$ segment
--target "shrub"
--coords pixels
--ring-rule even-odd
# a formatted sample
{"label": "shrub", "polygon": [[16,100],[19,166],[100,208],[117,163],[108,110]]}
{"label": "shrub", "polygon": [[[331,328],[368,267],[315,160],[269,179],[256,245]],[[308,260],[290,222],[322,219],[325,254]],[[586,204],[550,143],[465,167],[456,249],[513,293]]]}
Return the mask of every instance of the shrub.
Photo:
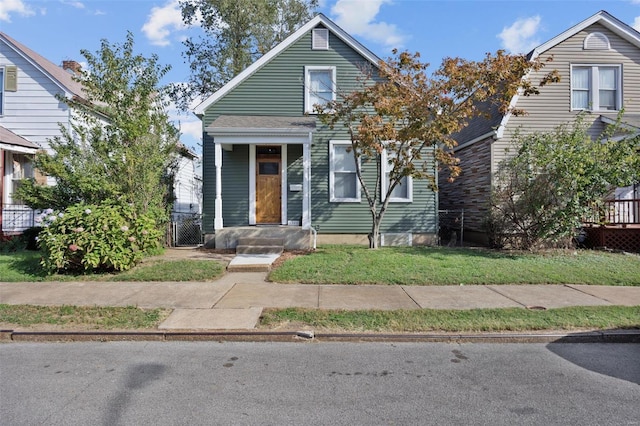
{"label": "shrub", "polygon": [[64,212],[46,211],[42,221],[44,227],[39,236],[39,244],[43,252],[42,266],[49,272],[65,272],[80,271],[84,272],[101,271],[119,271],[128,270],[142,259],[145,254],[157,249],[162,234],[153,218],[143,214],[137,214],[131,205],[110,204],[94,205],[78,204],[67,208]]}
{"label": "shrub", "polygon": [[11,253],[19,251],[24,250],[25,246],[24,238],[20,235],[12,235],[8,236],[4,235],[0,235],[0,253]]}

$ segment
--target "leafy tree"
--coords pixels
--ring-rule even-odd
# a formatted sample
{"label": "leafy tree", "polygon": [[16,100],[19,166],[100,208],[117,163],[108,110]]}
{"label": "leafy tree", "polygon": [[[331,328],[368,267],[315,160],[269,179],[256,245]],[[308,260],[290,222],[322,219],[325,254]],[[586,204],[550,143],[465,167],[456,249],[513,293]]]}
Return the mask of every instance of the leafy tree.
{"label": "leafy tree", "polygon": [[515,155],[500,164],[493,193],[491,212],[488,221],[493,245],[523,249],[531,249],[541,244],[566,243],[575,235],[583,220],[610,192],[613,188],[631,185],[640,179],[640,137],[614,138],[621,130],[622,114],[618,118],[618,122],[598,137],[590,137],[584,115],[579,115],[575,122],[561,125],[549,132],[521,133],[516,136],[514,144]]}
{"label": "leafy tree", "polygon": [[[315,106],[321,120],[330,127],[345,126],[350,136],[352,153],[355,159],[357,176],[367,200],[372,222],[369,238],[370,248],[378,248],[380,226],[393,190],[407,178],[427,180],[432,188],[436,189],[434,161],[449,169],[451,180],[460,174],[460,166],[450,150],[457,144],[452,135],[464,128],[470,119],[479,114],[479,103],[495,103],[502,113],[508,112],[510,99],[518,90],[524,96],[537,93],[538,89],[531,81],[522,78],[530,69],[539,70],[544,64],[540,61],[531,62],[523,55],[509,55],[499,50],[495,55],[487,54],[484,60],[479,62],[447,57],[431,76],[426,71],[429,65],[419,61],[420,54],[394,51],[395,56],[379,63],[376,76],[372,71],[364,72],[358,90],[346,93],[340,93],[336,100],[324,106]],[[375,164],[376,176],[374,183],[363,180],[362,165],[367,162]],[[387,188],[382,187],[382,154],[386,149],[390,169]],[[538,84],[543,85],[558,79],[556,72],[550,72]],[[423,156],[429,153],[434,153],[429,162]],[[514,115],[523,111],[511,110]]]}
{"label": "leafy tree", "polygon": [[52,208],[61,210],[80,202],[97,204],[107,200],[133,205],[138,212],[151,215],[161,222],[166,217],[170,196],[169,171],[178,135],[168,117],[162,89],[158,84],[170,67],[159,65],[157,55],[146,58],[133,52],[134,42],[132,34],[128,32],[125,43],[112,45],[103,40],[99,51],[93,54],[85,50],[81,51],[89,66],[77,78],[84,86],[84,99],[60,97],[61,101],[69,105],[73,118],[70,130],[61,125],[61,136],[50,141],[52,153],[41,152],[36,155],[35,164],[38,170],[56,179],[56,186],[39,186],[32,180],[24,182],[19,189],[19,197],[33,208]]}
{"label": "leafy tree", "polygon": [[217,90],[296,30],[311,17],[313,10],[318,6],[318,0],[182,0],[180,4],[184,23],[188,25],[199,23],[205,34],[187,39],[184,43],[186,49],[182,54],[190,66],[191,74],[187,83],[172,85],[172,97],[181,108],[186,109],[191,100],[199,96],[205,98]]}

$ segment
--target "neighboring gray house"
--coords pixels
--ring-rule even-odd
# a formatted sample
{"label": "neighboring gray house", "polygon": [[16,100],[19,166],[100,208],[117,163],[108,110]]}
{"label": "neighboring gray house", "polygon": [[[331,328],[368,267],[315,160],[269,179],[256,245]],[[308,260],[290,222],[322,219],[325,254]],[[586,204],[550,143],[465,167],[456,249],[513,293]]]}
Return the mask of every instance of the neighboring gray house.
{"label": "neighboring gray house", "polygon": [[[347,132],[339,127],[332,131],[321,124],[313,112],[313,106],[335,98],[337,91],[349,91],[355,88],[363,66],[376,67],[380,59],[321,13],[315,17],[194,109],[203,122],[203,226],[207,244],[220,248],[235,247],[240,236],[276,237],[285,239],[285,248],[309,248],[316,231],[318,243],[337,242],[366,243],[371,224],[369,208],[356,177],[354,160],[347,148],[350,142]],[[424,244],[433,242],[437,231],[437,195],[424,183],[409,181],[400,188],[390,205],[382,224],[382,243]],[[371,180],[375,169],[373,165],[363,164],[365,179]]]}
{"label": "neighboring gray house", "polygon": [[[514,132],[520,128],[520,132],[549,131],[563,123],[572,122],[579,113],[586,112],[591,134],[595,137],[601,134],[605,127],[615,121],[618,112],[624,107],[626,120],[630,127],[640,131],[640,33],[604,11],[600,11],[554,38],[536,48],[528,54],[532,58],[553,58],[546,68],[529,76],[534,82],[551,69],[557,69],[561,76],[561,82],[542,87],[539,95],[512,98],[512,105],[528,112],[523,116],[501,115],[495,110],[489,120],[482,118],[475,119],[457,136],[458,146],[454,152],[461,162],[462,174],[452,184],[440,177],[440,208],[454,210],[464,209],[464,235],[470,239],[483,240],[484,236],[483,221],[487,213],[494,175],[500,162],[506,158],[512,145]],[[636,199],[640,198],[637,187],[618,192]]]}

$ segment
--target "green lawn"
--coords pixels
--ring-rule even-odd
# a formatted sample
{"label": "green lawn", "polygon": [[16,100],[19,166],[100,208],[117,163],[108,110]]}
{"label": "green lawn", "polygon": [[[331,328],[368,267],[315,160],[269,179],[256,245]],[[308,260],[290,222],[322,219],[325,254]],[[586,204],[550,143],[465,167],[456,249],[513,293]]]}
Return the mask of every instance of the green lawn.
{"label": "green lawn", "polygon": [[47,275],[40,267],[40,253],[31,251],[20,251],[14,253],[0,254],[0,281],[5,282],[67,281],[200,281],[213,280],[221,276],[225,270],[225,264],[212,260],[185,259],[181,260],[160,260],[146,261],[128,271],[110,274],[66,275],[57,274]]}
{"label": "green lawn", "polygon": [[311,283],[363,284],[418,285],[501,284],[579,284],[640,286],[640,256],[585,250],[549,251],[541,253],[503,252],[478,249],[431,248],[425,247],[388,247],[372,250],[359,246],[325,246],[310,254],[296,257],[285,262],[270,274],[269,279],[276,282],[291,283],[296,282]]}
{"label": "green lawn", "polygon": [[540,311],[517,308],[500,309],[452,310],[432,310],[428,309],[391,311],[336,311],[305,309],[271,309],[263,311],[260,326],[267,329],[296,327],[298,329],[308,327],[318,330],[360,332],[487,332],[598,329],[640,329],[640,307],[599,306],[597,307],[573,307]]}
{"label": "green lawn", "polygon": [[142,309],[135,307],[93,307],[59,306],[54,307],[23,305],[6,305],[0,304],[0,322],[5,328],[12,326],[24,327],[43,326],[55,326],[68,329],[97,330],[124,329],[154,329],[170,314],[171,310],[165,309]]}

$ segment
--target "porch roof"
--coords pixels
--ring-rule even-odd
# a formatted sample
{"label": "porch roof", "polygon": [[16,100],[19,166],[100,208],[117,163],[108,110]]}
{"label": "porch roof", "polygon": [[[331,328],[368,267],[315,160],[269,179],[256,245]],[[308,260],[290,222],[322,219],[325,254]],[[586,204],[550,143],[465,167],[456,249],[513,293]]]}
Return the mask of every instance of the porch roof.
{"label": "porch roof", "polygon": [[299,144],[311,143],[311,133],[315,131],[316,125],[316,117],[264,116],[221,115],[204,129],[206,133],[214,138],[214,144],[248,144],[271,143],[290,143]]}
{"label": "porch roof", "polygon": [[24,138],[1,126],[0,127],[0,148],[13,151],[18,151],[28,153],[35,153],[36,150],[40,149],[40,147]]}
{"label": "porch roof", "polygon": [[[624,129],[626,129],[632,133],[630,134],[636,135],[640,130],[640,114],[624,114],[621,119],[620,126]],[[600,115],[600,119],[604,124],[612,125],[617,123],[617,115],[613,114],[606,115],[602,114],[604,115]]]}
{"label": "porch roof", "polygon": [[252,131],[271,131],[276,130],[297,131],[306,133],[310,131],[314,131],[316,127],[316,121],[315,117],[300,117],[278,116],[252,116],[230,115],[221,115],[208,126],[205,130],[210,133],[234,132],[251,130]]}

